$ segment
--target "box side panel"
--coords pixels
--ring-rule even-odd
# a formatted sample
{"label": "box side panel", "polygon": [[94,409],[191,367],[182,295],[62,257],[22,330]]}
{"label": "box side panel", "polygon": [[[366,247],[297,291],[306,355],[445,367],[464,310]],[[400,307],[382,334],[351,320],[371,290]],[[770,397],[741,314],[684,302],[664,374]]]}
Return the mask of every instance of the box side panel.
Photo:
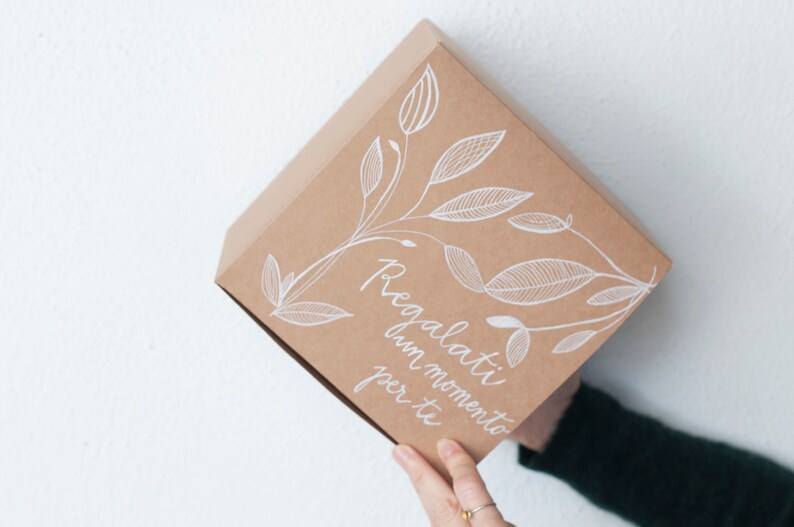
{"label": "box side panel", "polygon": [[285,342],[271,329],[266,325],[255,315],[240,302],[228,291],[221,287],[228,296],[247,314],[286,352],[339,400],[394,444],[396,441],[374,421],[330,382],[307,361],[291,347]]}
{"label": "box side panel", "polygon": [[415,68],[417,64],[439,43],[429,21],[422,21],[376,69],[282,171],[241,215],[227,231],[215,281],[245,250],[248,246],[344,145],[349,139],[372,115]]}
{"label": "box side panel", "polygon": [[607,187],[527,110],[517,99],[504,88],[480,66],[459,46],[438,28],[432,25],[433,32],[441,42],[442,46],[476,77],[489,90],[497,97],[558,156],[613,207],[667,259],[672,267],[672,262],[663,252],[636,215],[615,196],[613,192]]}

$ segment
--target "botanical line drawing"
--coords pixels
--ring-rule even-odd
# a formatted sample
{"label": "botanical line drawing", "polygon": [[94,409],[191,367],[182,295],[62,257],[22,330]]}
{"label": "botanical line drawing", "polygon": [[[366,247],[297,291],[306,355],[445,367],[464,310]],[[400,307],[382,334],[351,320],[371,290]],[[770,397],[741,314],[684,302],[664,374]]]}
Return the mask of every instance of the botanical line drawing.
{"label": "botanical line drawing", "polygon": [[[353,316],[342,308],[324,302],[301,300],[302,296],[335,265],[346,252],[356,246],[373,242],[392,242],[411,248],[424,241],[439,245],[450,273],[461,286],[505,304],[517,306],[532,306],[551,302],[568,296],[597,280],[607,281],[608,286],[588,299],[586,303],[596,309],[611,306],[612,313],[587,319],[539,327],[525,324],[513,316],[497,315],[485,318],[492,327],[512,330],[506,344],[505,357],[510,367],[516,367],[529,354],[533,333],[554,331],[563,336],[551,353],[567,353],[578,349],[594,337],[617,325],[644,296],[655,287],[656,268],[647,282],[629,275],[584,234],[573,228],[573,215],[564,218],[541,212],[527,212],[510,217],[508,221],[514,228],[538,235],[566,234],[575,236],[596,252],[608,270],[599,271],[576,261],[558,258],[543,258],[514,263],[485,282],[474,257],[463,248],[448,244],[432,234],[411,228],[411,221],[424,218],[443,222],[464,224],[492,219],[514,209],[533,196],[532,192],[502,187],[488,186],[466,191],[426,213],[417,212],[434,186],[459,178],[485,163],[504,139],[505,130],[480,133],[457,140],[437,160],[418,200],[399,217],[387,221],[381,218],[401,180],[408,162],[409,143],[413,136],[427,127],[436,115],[441,97],[437,77],[428,63],[421,76],[404,98],[399,111],[398,122],[403,136],[400,142],[390,139],[383,143],[380,136],[375,137],[363,155],[359,169],[362,207],[356,227],[347,239],[299,273],[289,272],[284,278],[273,254],[267,255],[262,272],[261,287],[264,297],[275,307],[270,314],[288,323],[300,326],[316,326]],[[387,175],[387,164],[394,167]]]}

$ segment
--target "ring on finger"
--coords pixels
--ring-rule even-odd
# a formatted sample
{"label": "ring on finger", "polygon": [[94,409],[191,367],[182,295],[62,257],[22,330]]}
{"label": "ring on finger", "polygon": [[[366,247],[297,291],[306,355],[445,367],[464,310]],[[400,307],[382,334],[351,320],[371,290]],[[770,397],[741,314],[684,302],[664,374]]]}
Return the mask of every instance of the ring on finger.
{"label": "ring on finger", "polygon": [[496,507],[496,503],[494,501],[481,505],[470,510],[464,510],[462,514],[463,519],[468,521],[472,518],[475,513],[487,507],[492,506]]}

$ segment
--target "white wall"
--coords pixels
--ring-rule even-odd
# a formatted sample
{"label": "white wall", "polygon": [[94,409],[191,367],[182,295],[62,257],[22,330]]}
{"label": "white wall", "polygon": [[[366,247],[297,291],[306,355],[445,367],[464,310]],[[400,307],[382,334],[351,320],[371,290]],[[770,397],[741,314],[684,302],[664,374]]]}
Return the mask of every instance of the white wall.
{"label": "white wall", "polygon": [[[212,282],[225,228],[423,15],[435,20],[526,105],[642,218],[677,264],[666,281],[587,366],[586,377],[634,406],[683,428],[741,444],[794,467],[794,347],[791,342],[794,280],[794,10],[788,1],[558,1],[260,2],[2,2],[0,15],[0,525],[148,525],[408,526],[425,523],[406,480],[389,459],[390,445],[333,398],[268,339]],[[619,519],[595,509],[561,483],[516,466],[514,446],[502,445],[481,466],[503,511],[519,525],[624,525]]]}

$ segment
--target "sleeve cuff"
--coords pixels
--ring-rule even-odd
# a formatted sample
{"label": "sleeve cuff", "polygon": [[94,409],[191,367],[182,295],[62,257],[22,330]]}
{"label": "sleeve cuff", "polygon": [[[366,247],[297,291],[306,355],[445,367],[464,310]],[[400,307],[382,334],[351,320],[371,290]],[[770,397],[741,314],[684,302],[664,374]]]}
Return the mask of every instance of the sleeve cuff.
{"label": "sleeve cuff", "polygon": [[620,420],[616,418],[621,409],[618,403],[605,394],[583,383],[565,414],[561,420],[553,437],[542,453],[536,452],[519,444],[518,460],[520,464],[528,468],[558,476],[562,475],[570,469],[575,469],[588,461],[594,449],[598,448],[596,443],[601,431],[608,430],[618,431],[621,427]]}

